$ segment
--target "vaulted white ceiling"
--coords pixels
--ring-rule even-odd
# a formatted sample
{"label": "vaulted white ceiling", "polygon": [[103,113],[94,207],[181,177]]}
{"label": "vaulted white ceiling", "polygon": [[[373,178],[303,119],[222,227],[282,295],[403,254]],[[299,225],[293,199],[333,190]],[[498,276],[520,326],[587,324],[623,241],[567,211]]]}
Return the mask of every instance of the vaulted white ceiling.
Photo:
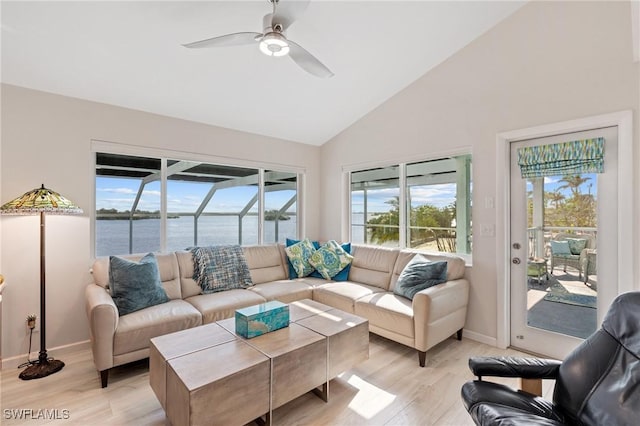
{"label": "vaulted white ceiling", "polygon": [[289,58],[266,57],[253,45],[191,50],[180,44],[229,33],[245,31],[262,32],[262,16],[272,11],[268,0],[257,1],[222,1],[56,2],[2,1],[2,82],[35,89],[320,146],[518,9],[525,1],[313,1],[287,33],[288,37],[310,51],[336,74],[329,80],[308,75]]}

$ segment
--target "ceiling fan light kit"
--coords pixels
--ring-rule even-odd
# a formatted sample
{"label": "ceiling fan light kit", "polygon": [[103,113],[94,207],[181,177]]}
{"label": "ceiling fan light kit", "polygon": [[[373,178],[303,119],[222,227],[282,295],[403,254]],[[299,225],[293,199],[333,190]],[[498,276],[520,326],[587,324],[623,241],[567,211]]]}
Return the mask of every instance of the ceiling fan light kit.
{"label": "ceiling fan light kit", "polygon": [[259,45],[260,49],[265,55],[279,57],[288,55],[290,50],[289,44],[284,36],[276,32],[271,32],[266,34],[261,40]]}
{"label": "ceiling fan light kit", "polygon": [[299,16],[306,10],[309,0],[292,1],[268,0],[273,6],[273,12],[263,17],[263,33],[247,32],[234,33],[185,44],[183,46],[189,48],[205,48],[244,45],[258,43],[260,51],[266,55],[276,57],[288,56],[300,67],[307,72],[317,77],[324,78],[332,77],[334,75],[332,71],[310,53],[299,45],[287,39],[285,32],[295,20]]}

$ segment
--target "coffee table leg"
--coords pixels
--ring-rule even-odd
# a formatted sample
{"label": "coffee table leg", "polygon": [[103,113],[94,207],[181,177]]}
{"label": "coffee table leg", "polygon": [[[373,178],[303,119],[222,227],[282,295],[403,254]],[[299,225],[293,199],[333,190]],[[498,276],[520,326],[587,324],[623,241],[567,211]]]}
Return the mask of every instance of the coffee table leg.
{"label": "coffee table leg", "polygon": [[321,388],[315,388],[311,391],[325,402],[328,402],[329,388],[329,379],[330,381],[329,372],[330,350],[329,351],[330,339],[326,336],[326,381]]}
{"label": "coffee table leg", "polygon": [[314,394],[321,398],[324,402],[328,402],[329,387],[329,383],[327,380],[327,382],[323,384],[321,388],[316,388],[312,390]]}

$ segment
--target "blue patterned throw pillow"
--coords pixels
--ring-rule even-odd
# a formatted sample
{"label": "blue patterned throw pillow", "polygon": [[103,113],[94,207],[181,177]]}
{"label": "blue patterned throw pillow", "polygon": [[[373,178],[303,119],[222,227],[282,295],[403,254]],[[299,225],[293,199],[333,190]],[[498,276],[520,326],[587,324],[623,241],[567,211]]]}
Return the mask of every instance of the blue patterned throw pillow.
{"label": "blue patterned throw pillow", "polygon": [[401,273],[394,289],[394,293],[400,296],[413,300],[415,294],[422,290],[447,281],[447,261],[432,262],[417,253],[410,262],[405,267]]}
{"label": "blue patterned throw pillow", "polygon": [[575,255],[579,255],[582,251],[585,247],[586,249],[587,239],[569,238],[565,239],[568,243],[571,254]]}
{"label": "blue patterned throw pillow", "polygon": [[[297,273],[290,259],[287,257],[288,275],[290,279],[298,278]],[[298,240],[287,238],[285,248],[297,244],[302,240]],[[315,270],[310,274],[308,276],[316,278],[322,278],[322,276]],[[311,241],[313,245],[316,250],[320,248],[320,243],[317,241]]]}
{"label": "blue patterned throw pillow", "polygon": [[310,257],[309,262],[325,279],[330,280],[346,267],[351,264],[353,257],[348,253],[334,240],[330,240],[318,250]]}
{"label": "blue patterned throw pillow", "polygon": [[315,253],[316,249],[313,244],[309,239],[305,239],[284,249],[293,266],[298,278],[301,278],[309,275],[314,271],[314,267],[309,262],[309,258]]}
{"label": "blue patterned throw pillow", "polygon": [[167,302],[169,299],[163,287],[156,258],[153,253],[149,253],[138,262],[136,262],[115,256],[110,256],[109,271],[109,289],[112,297],[118,309],[119,316],[140,310],[144,308]]}

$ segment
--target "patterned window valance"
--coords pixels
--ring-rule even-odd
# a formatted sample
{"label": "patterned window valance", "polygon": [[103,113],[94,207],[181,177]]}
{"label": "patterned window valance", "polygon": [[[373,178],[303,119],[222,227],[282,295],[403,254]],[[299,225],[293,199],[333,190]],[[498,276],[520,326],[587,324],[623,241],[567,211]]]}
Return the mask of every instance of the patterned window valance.
{"label": "patterned window valance", "polygon": [[573,175],[583,173],[602,173],[604,169],[604,138],[598,138],[579,140],[554,144],[518,148],[518,162],[523,178],[542,177],[560,175]]}

